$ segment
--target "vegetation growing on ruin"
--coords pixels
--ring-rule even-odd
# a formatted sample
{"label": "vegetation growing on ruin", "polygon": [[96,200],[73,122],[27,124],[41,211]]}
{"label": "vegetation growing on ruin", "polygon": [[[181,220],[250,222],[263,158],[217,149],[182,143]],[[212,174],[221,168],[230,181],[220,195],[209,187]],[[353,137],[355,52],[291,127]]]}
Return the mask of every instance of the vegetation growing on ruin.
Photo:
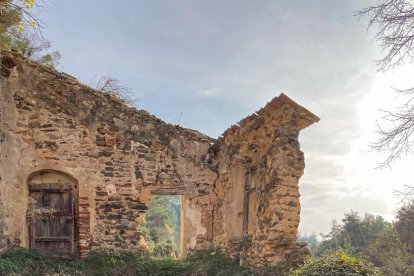
{"label": "vegetation growing on ruin", "polygon": [[300,267],[289,269],[282,264],[278,266],[257,268],[240,266],[236,261],[227,257],[219,251],[211,250],[194,252],[185,259],[177,259],[179,241],[180,219],[180,209],[178,196],[154,196],[146,217],[145,232],[151,246],[151,251],[147,254],[141,254],[124,251],[106,251],[94,252],[87,258],[81,261],[67,262],[50,259],[36,250],[18,249],[12,249],[0,255],[0,275],[255,275],[259,276],[276,275],[290,275],[294,276],[307,275],[411,275],[414,271],[414,259],[410,251],[413,247],[413,242],[409,230],[414,228],[414,202],[409,202],[395,212],[397,220],[393,223],[386,222],[382,217],[369,214],[362,215],[352,211],[344,215],[341,223],[333,222],[329,233],[320,241],[316,234],[308,235],[299,235],[299,239],[307,242],[313,254],[305,259],[305,263]]}
{"label": "vegetation growing on ruin", "polygon": [[[277,266],[257,268],[251,267],[243,267],[217,250],[210,250],[194,252],[185,259],[178,259],[176,253],[178,241],[175,231],[179,231],[179,202],[177,197],[161,196],[153,198],[147,217],[146,229],[148,237],[152,242],[151,252],[147,254],[141,254],[124,251],[104,251],[94,252],[85,260],[69,262],[52,260],[36,250],[16,249],[0,254],[0,275],[157,275],[166,275],[170,276],[179,275],[250,275],[257,276],[284,275],[288,276],[317,275],[411,275],[414,271],[414,257],[409,251],[412,247],[412,240],[407,232],[414,227],[414,217],[411,215],[414,209],[414,203],[408,203],[397,211],[397,220],[393,223],[386,222],[382,217],[369,214],[362,216],[355,212],[346,213],[340,224],[333,221],[330,233],[324,236],[321,242],[315,234],[309,235],[300,235],[300,239],[308,242],[313,254],[305,258],[305,262],[302,266],[290,269],[282,264]],[[166,249],[166,245],[171,245],[170,251],[157,252],[157,246]]]}
{"label": "vegetation growing on ruin", "polygon": [[255,275],[259,276],[274,275],[290,275],[294,276],[307,275],[411,275],[414,271],[414,258],[410,252],[414,244],[409,231],[414,228],[414,203],[410,202],[406,204],[397,211],[397,220],[393,223],[386,222],[382,217],[369,214],[362,215],[352,211],[344,215],[341,223],[333,222],[329,233],[320,241],[316,234],[308,235],[299,235],[299,239],[308,243],[313,254],[305,259],[305,263],[301,267],[289,269],[282,264],[278,266],[257,268],[240,266],[236,261],[227,257],[219,251],[211,250],[194,252],[185,259],[178,259],[180,223],[180,208],[178,196],[154,196],[146,217],[146,224],[143,230],[152,250],[147,254],[141,254],[124,251],[106,251],[94,252],[87,258],[81,261],[69,262],[53,260],[35,250],[18,249],[10,250],[0,255],[0,275]]}

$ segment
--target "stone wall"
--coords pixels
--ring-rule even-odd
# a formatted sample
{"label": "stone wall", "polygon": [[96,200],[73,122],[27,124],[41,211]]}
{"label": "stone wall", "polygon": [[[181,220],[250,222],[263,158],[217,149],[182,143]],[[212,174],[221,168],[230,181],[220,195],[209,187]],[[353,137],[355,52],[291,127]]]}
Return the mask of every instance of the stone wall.
{"label": "stone wall", "polygon": [[80,84],[70,76],[44,68],[13,53],[4,53],[2,62],[11,69],[2,71],[1,120],[1,203],[7,210],[5,219],[7,227],[6,233],[11,243],[26,247],[28,239],[25,229],[27,206],[27,184],[29,175],[46,173],[52,170],[63,172],[76,179],[79,184],[79,221],[79,254],[84,254],[92,250],[100,248],[134,250],[145,250],[146,246],[140,231],[141,216],[146,210],[152,194],[182,194],[188,204],[197,205],[194,211],[202,218],[201,225],[207,231],[197,232],[197,237],[185,236],[183,240],[194,248],[201,245],[208,246],[211,235],[212,208],[200,208],[210,204],[209,196],[218,174],[209,168],[208,148],[215,140],[195,131],[167,124],[144,111],[126,107],[121,101]]}
{"label": "stone wall", "polygon": [[216,246],[241,261],[255,264],[274,263],[284,259],[301,246],[296,240],[300,209],[298,183],[304,168],[304,159],[299,147],[298,136],[300,130],[317,121],[317,117],[282,94],[256,113],[248,117],[229,129],[217,140],[195,131],[166,123],[144,111],[128,107],[118,99],[85,86],[69,75],[45,68],[12,52],[2,52],[0,103],[0,219],[4,226],[1,243],[27,247],[29,240],[26,219],[28,211],[28,185],[31,180],[53,175],[66,175],[77,183],[77,253],[82,257],[92,250],[103,248],[139,251],[146,250],[146,244],[141,232],[142,218],[153,194],[182,194],[182,256],[192,250]]}
{"label": "stone wall", "polygon": [[227,130],[219,140],[220,150],[219,177],[215,189],[217,196],[217,203],[214,212],[214,220],[213,243],[225,249],[228,254],[245,262],[256,265],[275,264],[294,254],[305,245],[296,242],[296,236],[300,218],[300,207],[298,182],[304,171],[304,154],[300,151],[298,138],[300,130],[320,119],[282,94],[275,98],[262,109],[241,121]]}

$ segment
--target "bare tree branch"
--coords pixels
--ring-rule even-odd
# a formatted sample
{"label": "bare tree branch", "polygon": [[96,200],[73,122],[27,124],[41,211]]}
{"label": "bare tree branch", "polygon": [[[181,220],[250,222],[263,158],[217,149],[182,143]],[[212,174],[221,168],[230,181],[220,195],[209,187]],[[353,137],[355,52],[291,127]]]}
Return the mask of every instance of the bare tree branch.
{"label": "bare tree branch", "polygon": [[375,142],[371,143],[371,148],[378,151],[388,153],[388,157],[378,165],[379,168],[388,167],[396,160],[411,152],[414,144],[414,103],[413,105],[414,97],[414,88],[404,90],[394,89],[400,95],[408,97],[406,103],[397,108],[395,112],[384,110],[382,110],[383,114],[382,120],[391,124],[390,128],[383,128],[377,121],[377,132],[380,138]]}
{"label": "bare tree branch", "polygon": [[[377,4],[355,12],[355,15],[359,17],[369,17],[369,21],[367,29],[375,28],[376,32],[375,39],[381,48],[383,53],[383,57],[377,61],[377,67],[379,71],[386,71],[392,68],[395,68],[406,62],[410,63],[414,62],[414,4],[413,0],[379,0]],[[370,145],[375,150],[388,153],[388,157],[383,162],[379,163],[379,168],[390,166],[394,161],[411,152],[414,144],[414,87],[404,90],[394,89],[398,95],[407,97],[406,103],[392,112],[383,110],[384,115],[382,121],[391,125],[390,127],[384,128],[377,121],[377,132],[380,136],[379,140]]]}
{"label": "bare tree branch", "polygon": [[96,83],[92,82],[90,87],[93,87],[98,90],[102,91],[102,92],[113,96],[120,100],[126,104],[131,106],[135,104],[137,100],[133,98],[133,90],[129,87],[122,85],[119,80],[109,75],[103,75]]}
{"label": "bare tree branch", "polygon": [[414,8],[412,0],[382,0],[377,5],[368,7],[358,11],[354,14],[359,17],[370,17],[368,28],[377,27],[377,31],[375,39],[379,44],[384,54],[383,58],[377,61],[378,70],[383,71],[393,68],[405,62],[414,62]]}
{"label": "bare tree branch", "polygon": [[403,203],[404,202],[408,199],[408,201],[410,197],[414,195],[414,186],[406,185],[405,184],[401,190],[395,190],[394,193],[400,199],[399,203]]}

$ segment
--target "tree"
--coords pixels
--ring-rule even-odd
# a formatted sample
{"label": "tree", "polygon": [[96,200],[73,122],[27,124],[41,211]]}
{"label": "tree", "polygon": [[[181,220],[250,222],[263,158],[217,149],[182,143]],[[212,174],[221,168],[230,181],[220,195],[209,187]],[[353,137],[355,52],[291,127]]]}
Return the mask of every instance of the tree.
{"label": "tree", "polygon": [[26,26],[30,26],[33,28],[40,28],[41,25],[40,22],[30,11],[35,5],[35,0],[0,0],[0,49],[8,49],[10,46],[13,38],[17,36]]}
{"label": "tree", "polygon": [[36,61],[45,66],[52,68],[56,67],[60,58],[60,53],[57,51],[47,52],[51,47],[51,43],[43,37],[41,30],[42,26],[40,20],[33,15],[30,11],[36,4],[35,0],[0,0],[0,49],[5,50],[14,50],[21,53],[25,57]]}
{"label": "tree", "polygon": [[400,238],[401,242],[407,246],[409,253],[414,255],[414,202],[411,201],[403,206],[397,211],[396,216],[395,228]]}
{"label": "tree", "polygon": [[330,234],[325,235],[321,234],[321,235],[323,239],[321,243],[319,245],[315,253],[315,255],[321,255],[325,252],[332,249],[341,248],[345,247],[345,243],[346,243],[342,234],[343,228],[335,219],[331,223],[331,229],[329,233]]}
{"label": "tree", "polygon": [[153,255],[158,257],[165,256],[173,256],[179,251],[180,239],[180,205],[178,196],[154,196],[151,201],[145,217],[146,223],[147,235],[146,239],[151,241],[154,245],[152,249]]}
{"label": "tree", "polygon": [[382,232],[378,238],[374,242],[369,245],[365,251],[366,258],[376,266],[381,268],[385,275],[412,275],[414,271],[413,260],[413,256],[408,251],[406,245],[401,242],[397,233],[394,227],[390,227]]}
{"label": "tree", "polygon": [[[395,68],[404,63],[413,63],[414,59],[414,6],[412,0],[380,0],[377,5],[371,6],[356,12],[357,16],[362,17],[369,16],[369,21],[368,28],[377,27],[375,38],[383,52],[383,57],[377,61],[377,66],[379,71],[386,71],[392,68]],[[406,89],[394,89],[400,94],[407,97],[406,103],[402,106],[398,107],[396,111],[384,111],[385,114],[383,119],[391,123],[392,127],[384,128],[378,125],[379,140],[372,144],[372,148],[378,151],[383,151],[388,153],[388,157],[378,165],[381,167],[390,166],[397,159],[411,152],[414,142],[413,131],[414,133],[414,87]],[[414,193],[414,189],[410,192]]]}
{"label": "tree", "polygon": [[367,246],[379,237],[384,230],[390,228],[391,224],[387,222],[380,216],[375,216],[371,214],[366,214],[363,218],[356,212],[352,211],[349,213],[345,214],[342,220],[343,224],[339,224],[333,221],[330,233],[324,237],[324,239],[320,244],[317,251],[317,255],[321,255],[327,251],[334,249],[351,247],[348,249],[353,253],[358,254],[363,253]]}

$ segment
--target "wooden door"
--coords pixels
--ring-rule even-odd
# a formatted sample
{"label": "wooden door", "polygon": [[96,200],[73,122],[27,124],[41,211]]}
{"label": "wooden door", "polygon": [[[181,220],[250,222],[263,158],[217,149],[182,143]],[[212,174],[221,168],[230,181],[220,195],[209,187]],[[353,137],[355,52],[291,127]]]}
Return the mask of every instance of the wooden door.
{"label": "wooden door", "polygon": [[66,259],[72,259],[74,256],[74,198],[70,187],[57,183],[49,183],[45,184],[38,184],[29,186],[30,198],[32,205],[29,211],[30,223],[30,244],[31,248],[36,248],[50,256],[55,258]]}

